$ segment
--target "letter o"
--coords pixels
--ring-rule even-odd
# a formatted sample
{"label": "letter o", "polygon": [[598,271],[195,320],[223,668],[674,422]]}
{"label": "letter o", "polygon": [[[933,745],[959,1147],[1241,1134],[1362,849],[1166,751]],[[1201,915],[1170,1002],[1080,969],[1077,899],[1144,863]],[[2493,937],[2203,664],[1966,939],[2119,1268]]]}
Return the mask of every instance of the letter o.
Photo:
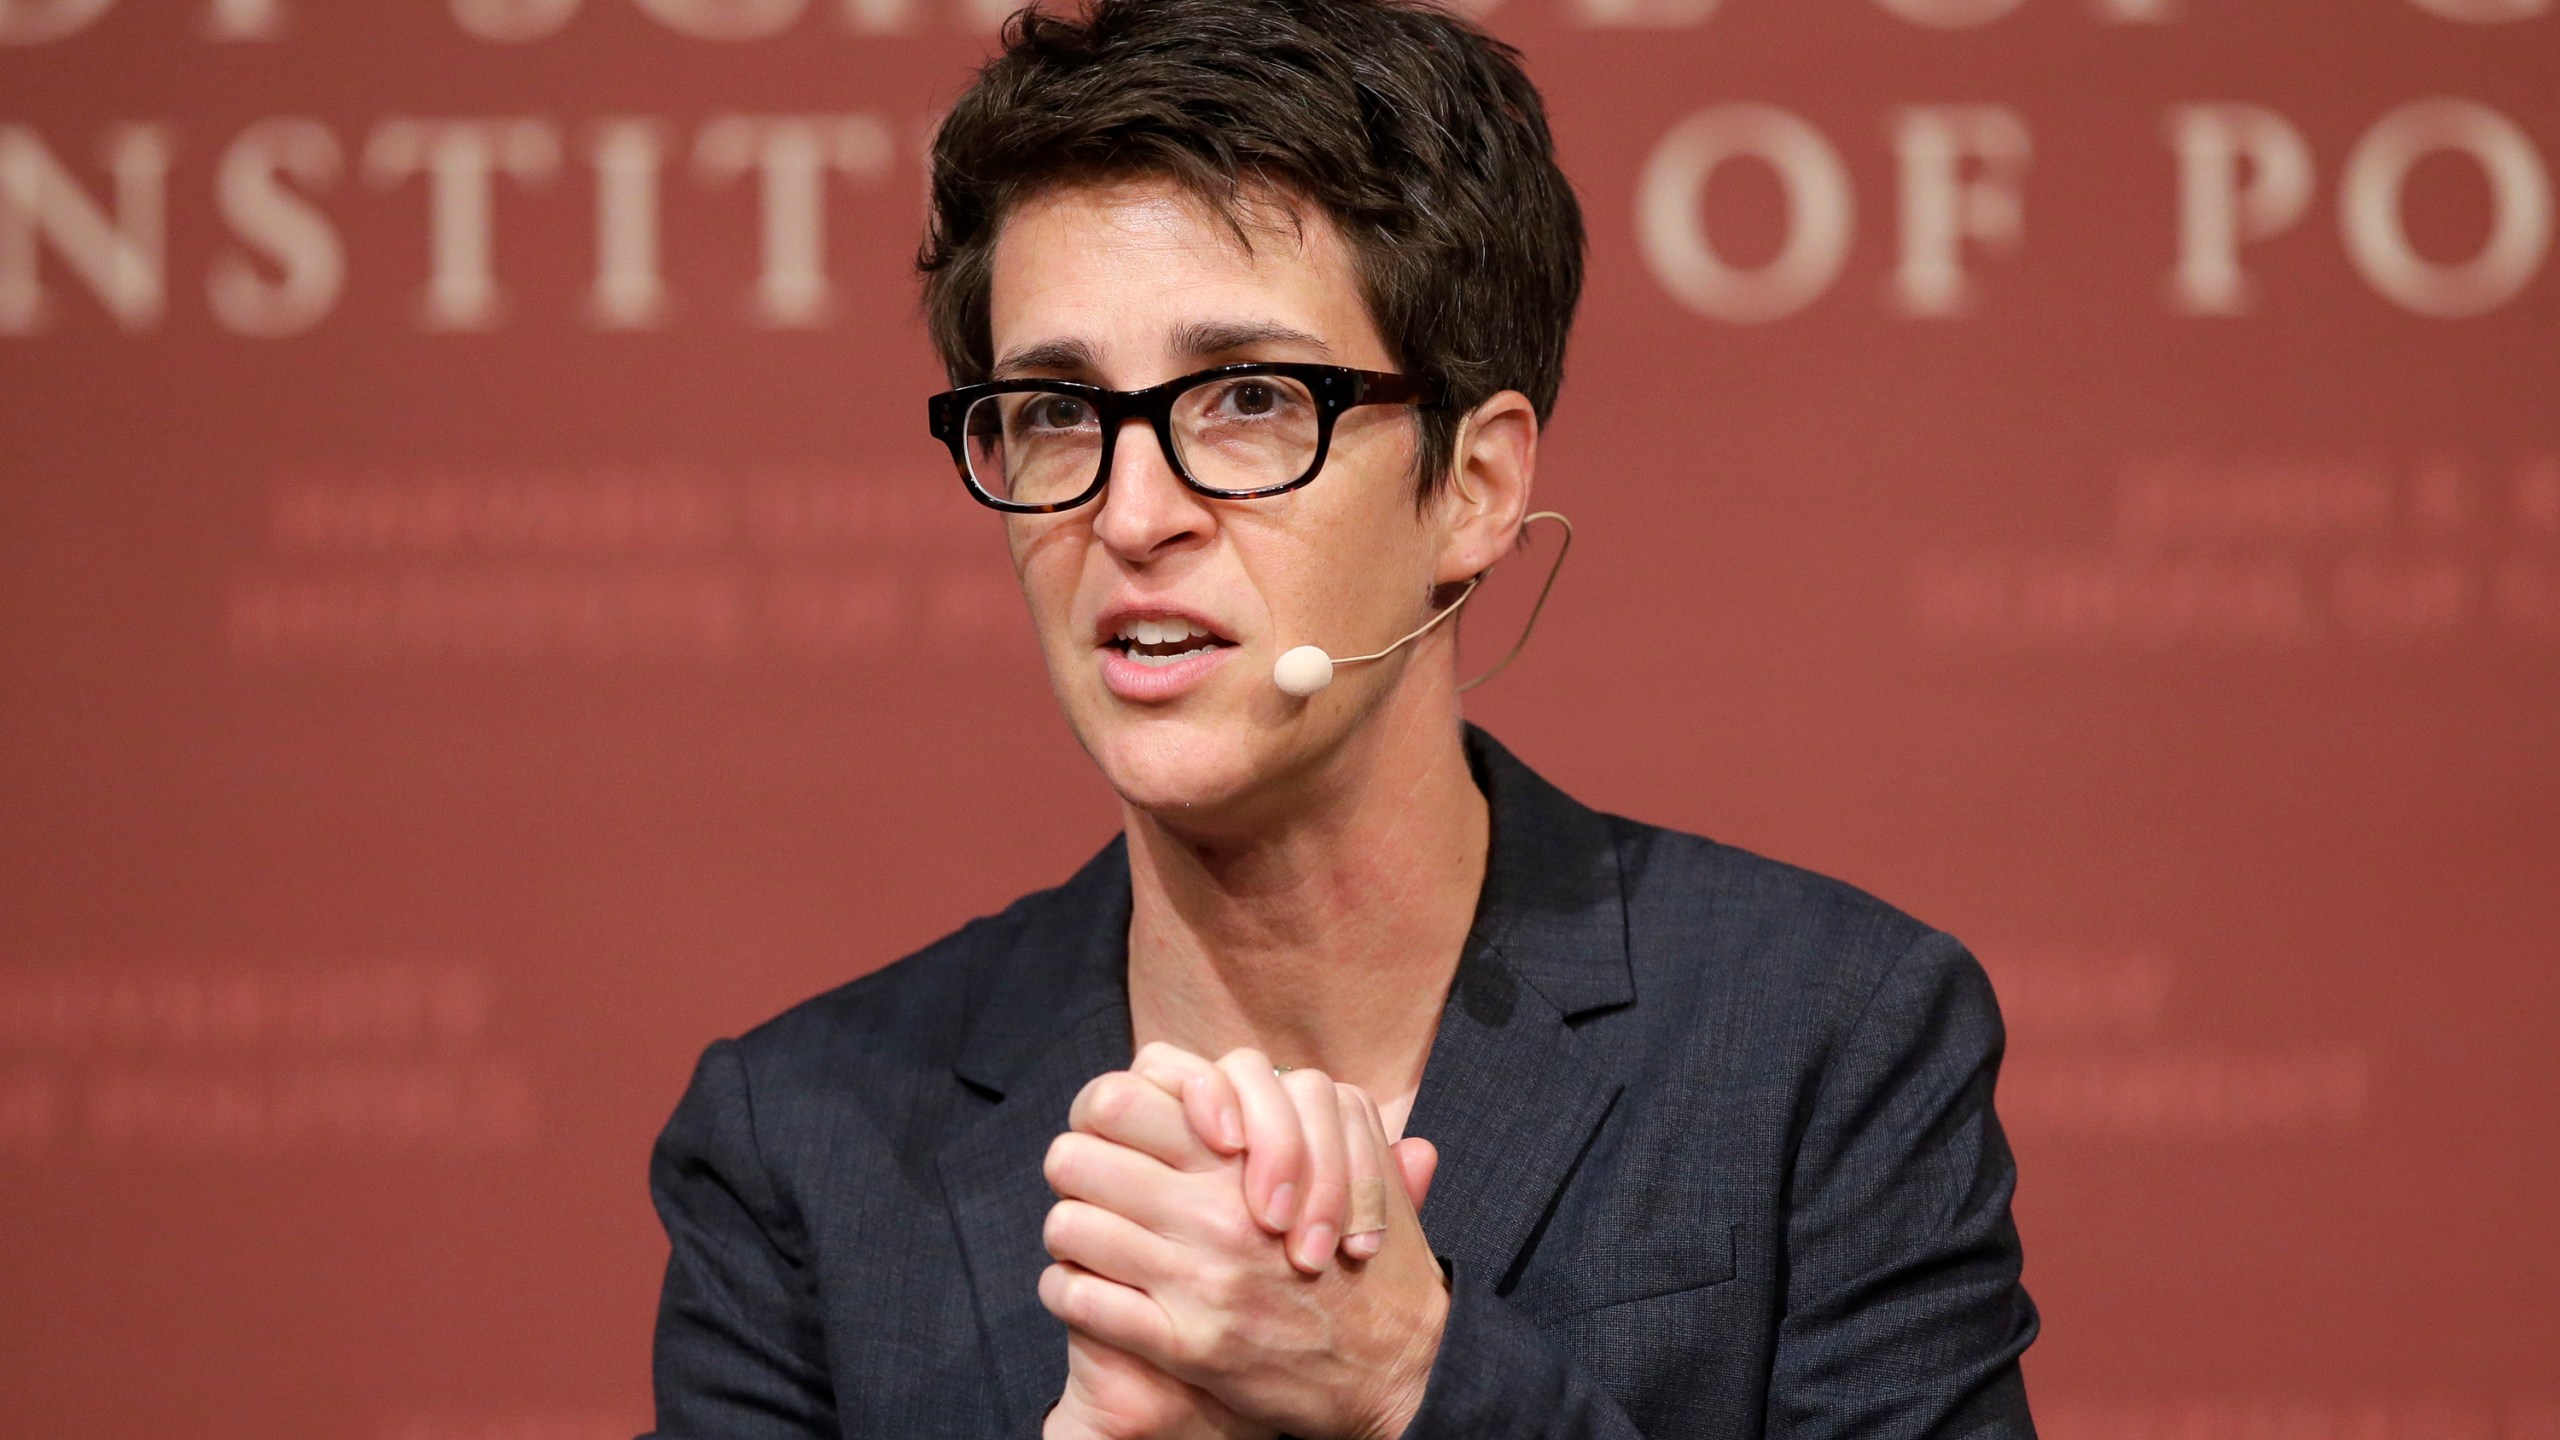
{"label": "letter o", "polygon": [[477,38],[508,43],[522,43],[553,34],[575,16],[581,0],[449,0],[455,22]]}
{"label": "letter o", "polygon": [[806,8],[807,0],[636,0],[640,7],[669,27],[694,38],[721,41],[737,41],[763,38],[779,33],[797,21]]}
{"label": "letter o", "polygon": [[110,9],[116,0],[0,0],[0,44],[40,44],[63,38],[87,26]]}
{"label": "letter o", "polygon": [[2411,0],[2417,7],[2441,18],[2472,24],[2508,23],[2538,16],[2550,10],[2550,0]]}
{"label": "letter o", "polygon": [[[2441,98],[2411,103],[2386,114],[2358,142],[2346,162],[2341,183],[2340,223],[2344,245],[2355,268],[2377,292],[2414,313],[2458,319],[2483,313],[2511,301],[2534,278],[2552,239],[2553,199],[2541,157],[2525,132],[2501,113],[2469,100]],[[2447,150],[2464,152],[2478,162],[2491,185],[2492,221],[2489,237],[2478,255],[2457,264],[2438,264],[2419,254],[2409,242],[2401,211],[2406,175],[2421,157]]]}
{"label": "letter o", "polygon": [[[1846,259],[1854,232],[1854,194],[1847,169],[1821,131],[1791,112],[1761,104],[1733,103],[1698,112],[1671,129],[1648,159],[1637,188],[1637,229],[1641,248],[1656,277],[1674,297],[1698,312],[1736,323],[1759,323],[1784,318],[1814,301],[1834,282]],[[1754,270],[1731,266],[1716,253],[1706,230],[1702,206],[1705,184],[1719,164],[1744,156],[1761,158],[1774,169],[1786,197],[1787,237],[1777,256]]]}
{"label": "letter o", "polygon": [[1970,28],[1996,21],[2019,7],[2023,0],[1876,0],[1880,6],[1900,18],[1913,23],[1944,29]]}

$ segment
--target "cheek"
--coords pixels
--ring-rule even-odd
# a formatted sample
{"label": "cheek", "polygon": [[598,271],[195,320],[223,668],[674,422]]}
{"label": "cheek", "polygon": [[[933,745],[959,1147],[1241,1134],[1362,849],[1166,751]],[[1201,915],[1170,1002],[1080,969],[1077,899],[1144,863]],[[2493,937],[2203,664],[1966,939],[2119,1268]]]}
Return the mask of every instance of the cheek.
{"label": "cheek", "polygon": [[1068,528],[1056,523],[1036,525],[1015,521],[1009,537],[1012,560],[1034,624],[1044,644],[1057,639],[1071,624],[1086,546],[1077,543]]}
{"label": "cheek", "polygon": [[1388,407],[1362,407],[1347,411],[1337,424],[1334,443],[1337,454],[1359,470],[1367,482],[1384,494],[1390,492],[1397,503],[1409,503],[1415,492],[1416,463],[1421,449],[1420,419],[1416,412]]}
{"label": "cheek", "polygon": [[1427,528],[1415,504],[1411,470],[1412,446],[1394,427],[1378,427],[1348,450],[1337,473],[1331,464],[1316,484],[1339,483],[1321,499],[1324,513],[1310,535],[1314,573],[1327,576],[1331,603],[1356,606],[1374,602],[1380,595],[1402,595],[1405,587],[1427,564],[1421,552],[1428,548]]}

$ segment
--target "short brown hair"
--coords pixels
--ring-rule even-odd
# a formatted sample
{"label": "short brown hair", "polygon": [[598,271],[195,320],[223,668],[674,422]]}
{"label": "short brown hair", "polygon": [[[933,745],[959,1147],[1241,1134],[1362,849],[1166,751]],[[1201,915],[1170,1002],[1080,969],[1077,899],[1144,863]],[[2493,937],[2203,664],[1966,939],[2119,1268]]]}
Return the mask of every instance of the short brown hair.
{"label": "short brown hair", "polygon": [[918,260],[930,333],[954,385],[985,380],[993,364],[989,314],[992,255],[1002,220],[1026,198],[1059,184],[1165,177],[1209,203],[1244,237],[1238,209],[1264,190],[1321,207],[1347,240],[1370,316],[1404,370],[1442,381],[1448,404],[1422,411],[1421,490],[1427,496],[1450,468],[1457,417],[1503,389],[1523,392],[1543,423],[1552,411],[1581,280],[1584,236],[1579,207],[1555,160],[1542,102],[1514,51],[1467,21],[1420,0],[1098,0],[1071,16],[1026,7],[1005,24],[1001,48],[943,122],[933,145],[930,213]]}

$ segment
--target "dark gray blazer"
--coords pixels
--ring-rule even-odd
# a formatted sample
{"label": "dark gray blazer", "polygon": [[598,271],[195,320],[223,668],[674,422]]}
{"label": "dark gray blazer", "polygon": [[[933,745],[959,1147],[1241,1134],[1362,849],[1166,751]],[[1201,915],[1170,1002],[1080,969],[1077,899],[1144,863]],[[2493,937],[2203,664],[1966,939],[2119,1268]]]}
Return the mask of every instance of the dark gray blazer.
{"label": "dark gray blazer", "polygon": [[[1846,886],[1708,841],[1592,812],[1471,729],[1468,752],[1493,814],[1488,877],[1409,1121],[1444,1157],[1421,1220],[1454,1279],[1448,1327],[1411,1440],[1505,1437],[2031,1437],[2018,1357],[2037,1331],[2009,1210],[2015,1171],[1991,1103],[2003,1032],[1985,975],[1957,942]],[[1065,1382],[1065,1329],[1039,1305],[1044,1153],[1081,1085],[1133,1054],[1125,989],[1128,860],[1115,840],[1071,879],[707,1052],[654,1153],[651,1186],[672,1245],[656,1336],[657,1433],[672,1440],[1030,1436]]]}

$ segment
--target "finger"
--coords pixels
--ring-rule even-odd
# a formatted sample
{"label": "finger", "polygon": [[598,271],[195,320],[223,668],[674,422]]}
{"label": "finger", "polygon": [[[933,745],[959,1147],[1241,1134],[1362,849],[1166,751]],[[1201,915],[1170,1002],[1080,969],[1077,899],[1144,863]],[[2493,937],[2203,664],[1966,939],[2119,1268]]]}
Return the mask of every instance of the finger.
{"label": "finger", "polygon": [[1202,1073],[1184,1078],[1180,1092],[1184,1108],[1195,1132],[1218,1153],[1231,1157],[1246,1149],[1246,1135],[1240,1102],[1230,1079],[1212,1066]]}
{"label": "finger", "polygon": [[1423,1204],[1435,1175],[1439,1157],[1433,1143],[1419,1137],[1407,1137],[1394,1143],[1392,1153],[1399,1166],[1410,1205],[1417,1214]]}
{"label": "finger", "polygon": [[1383,1133],[1373,1117],[1364,1092],[1349,1084],[1337,1084],[1335,1090],[1346,1147],[1348,1205],[1342,1245],[1344,1253],[1358,1259],[1372,1258],[1382,1246],[1386,1224],[1385,1188],[1388,1159]]}
{"label": "finger", "polygon": [[1306,1146],[1296,1105],[1289,1099],[1265,1054],[1248,1047],[1229,1052],[1217,1062],[1217,1068],[1228,1077],[1240,1100],[1246,1137],[1244,1190],[1249,1210],[1267,1230],[1285,1234],[1295,1220],[1306,1182]]}
{"label": "finger", "polygon": [[1297,1217],[1287,1247],[1292,1262],[1307,1274],[1319,1274],[1333,1263],[1348,1211],[1348,1167],[1345,1135],[1335,1082],[1319,1070],[1299,1069],[1280,1077],[1282,1086],[1297,1109],[1306,1141],[1307,1183],[1304,1202]]}
{"label": "finger", "polygon": [[1124,1285],[1147,1291],[1181,1266],[1168,1241],[1126,1217],[1084,1201],[1066,1198],[1052,1207],[1043,1224],[1043,1243],[1050,1257]]}
{"label": "finger", "polygon": [[1411,1216],[1417,1220],[1439,1163],[1436,1147],[1420,1137],[1409,1137],[1391,1142],[1387,1140],[1388,1131],[1379,1105],[1365,1090],[1354,1089],[1371,1142],[1378,1147],[1391,1175],[1403,1182],[1396,1188],[1404,1203],[1387,1202],[1391,1229],[1396,1216]]}
{"label": "finger", "polygon": [[1196,1237],[1206,1232],[1209,1219],[1197,1193],[1198,1179],[1185,1186],[1188,1176],[1139,1151],[1084,1132],[1070,1130],[1052,1139],[1042,1170],[1052,1189],[1063,1199],[1081,1200],[1111,1211],[1168,1238]]}
{"label": "finger", "polygon": [[1037,1289],[1044,1308],[1073,1329],[1151,1361],[1168,1351],[1173,1322],[1160,1306],[1144,1292],[1063,1262],[1050,1265],[1041,1274]]}
{"label": "finger", "polygon": [[1223,1072],[1204,1058],[1159,1040],[1140,1048],[1130,1070],[1180,1098],[1196,1135],[1220,1154],[1232,1155],[1245,1149],[1246,1139],[1242,1111],[1233,1084]]}
{"label": "finger", "polygon": [[1129,1071],[1113,1071],[1097,1077],[1082,1087],[1070,1108],[1070,1128],[1133,1148],[1177,1169],[1195,1171],[1216,1168],[1223,1160],[1196,1135],[1180,1101],[1153,1083]]}

